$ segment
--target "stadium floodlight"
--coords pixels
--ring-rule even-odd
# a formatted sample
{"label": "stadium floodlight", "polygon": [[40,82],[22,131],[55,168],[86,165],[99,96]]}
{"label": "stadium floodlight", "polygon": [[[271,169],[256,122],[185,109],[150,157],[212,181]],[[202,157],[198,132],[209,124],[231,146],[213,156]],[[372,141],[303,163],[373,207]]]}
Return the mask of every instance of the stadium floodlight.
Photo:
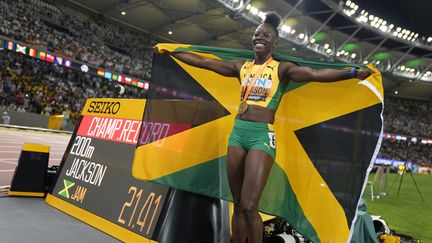
{"label": "stadium floodlight", "polygon": [[126,15],[126,13],[123,9],[123,11],[121,11],[121,15],[124,15],[122,16]]}
{"label": "stadium floodlight", "polygon": [[414,38],[417,38],[419,34],[417,32],[414,36]]}
{"label": "stadium floodlight", "polygon": [[264,11],[259,11],[258,15],[263,21],[265,19],[266,13],[262,12]]}
{"label": "stadium floodlight", "polygon": [[370,21],[374,20],[374,15],[370,15],[369,18]]}
{"label": "stadium floodlight", "polygon": [[359,22],[361,22],[366,23],[368,20],[366,16],[362,15],[358,17],[357,20]]}
{"label": "stadium floodlight", "polygon": [[362,64],[368,64],[368,61],[366,60],[362,62],[364,63]]}
{"label": "stadium floodlight", "polygon": [[312,42],[312,44],[316,42],[316,41],[313,37],[310,42],[311,44]]}
{"label": "stadium floodlight", "polygon": [[397,32],[401,32],[402,28],[401,30],[401,27],[397,27],[396,30]]}
{"label": "stadium floodlight", "polygon": [[292,29],[290,33],[293,34],[295,34],[296,30],[294,29]]}
{"label": "stadium floodlight", "polygon": [[250,13],[254,15],[257,15],[259,11],[257,8],[252,6],[250,9]]}
{"label": "stadium floodlight", "polygon": [[351,1],[349,0],[347,1],[346,2],[346,6],[350,6],[351,5]]}
{"label": "stadium floodlight", "polygon": [[282,25],[281,29],[283,29],[281,30],[287,33],[289,33],[291,31],[291,27],[287,25],[283,24],[285,25]]}
{"label": "stadium floodlight", "polygon": [[300,33],[299,36],[300,39],[304,39],[305,35],[304,33]]}
{"label": "stadium floodlight", "polygon": [[393,92],[397,95],[398,93],[397,89],[396,91]]}
{"label": "stadium floodlight", "polygon": [[324,49],[328,49],[330,46],[327,42],[324,46]]}
{"label": "stadium floodlight", "polygon": [[339,57],[341,54],[340,52],[337,52],[336,55],[337,56]]}
{"label": "stadium floodlight", "polygon": [[246,10],[250,10],[252,6],[253,5],[249,4],[246,6]]}
{"label": "stadium floodlight", "polygon": [[431,71],[428,71],[427,70],[426,75],[431,75],[432,73]]}
{"label": "stadium floodlight", "polygon": [[328,49],[327,48],[326,53],[330,54],[332,51],[332,49]]}
{"label": "stadium floodlight", "polygon": [[[230,10],[236,12],[243,9],[243,5],[245,4],[243,0],[242,1],[238,0],[218,0],[219,4],[220,3]],[[246,6],[246,10],[249,10],[251,6]],[[249,0],[248,3],[250,2]]]}
{"label": "stadium floodlight", "polygon": [[428,37],[427,42],[430,42],[428,43],[432,42],[432,37]]}
{"label": "stadium floodlight", "polygon": [[168,31],[168,34],[171,35],[174,33],[172,31]]}
{"label": "stadium floodlight", "polygon": [[379,65],[380,63],[380,61],[376,61],[376,65]]}
{"label": "stadium floodlight", "polygon": [[387,32],[388,31],[388,27],[386,26],[381,26],[379,29],[384,32]]}
{"label": "stadium floodlight", "polygon": [[353,59],[356,57],[356,53],[352,53],[351,56],[352,60]]}
{"label": "stadium floodlight", "polygon": [[405,66],[400,66],[400,68],[403,72],[405,70]]}

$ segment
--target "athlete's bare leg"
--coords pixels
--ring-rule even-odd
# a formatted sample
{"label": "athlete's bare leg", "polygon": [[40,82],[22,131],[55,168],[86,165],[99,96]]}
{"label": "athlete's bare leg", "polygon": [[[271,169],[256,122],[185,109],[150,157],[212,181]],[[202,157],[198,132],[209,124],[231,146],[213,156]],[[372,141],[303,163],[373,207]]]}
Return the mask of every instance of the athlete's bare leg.
{"label": "athlete's bare leg", "polygon": [[272,156],[260,150],[252,149],[247,154],[244,165],[244,177],[242,185],[240,204],[240,208],[243,214],[248,242],[249,243],[263,243],[263,223],[258,211],[259,200],[268,178],[273,162]]}
{"label": "athlete's bare leg", "polygon": [[245,243],[246,239],[246,235],[245,222],[244,218],[243,213],[240,209],[240,203],[242,186],[244,175],[244,168],[245,160],[247,153],[243,148],[235,146],[229,146],[227,156],[227,171],[228,179],[234,203],[234,212],[232,218],[232,237],[233,243]]}

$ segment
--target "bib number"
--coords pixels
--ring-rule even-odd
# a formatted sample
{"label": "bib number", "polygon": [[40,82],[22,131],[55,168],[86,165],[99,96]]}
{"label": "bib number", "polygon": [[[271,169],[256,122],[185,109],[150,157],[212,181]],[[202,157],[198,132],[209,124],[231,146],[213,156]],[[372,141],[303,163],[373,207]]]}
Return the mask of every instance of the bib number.
{"label": "bib number", "polygon": [[275,132],[270,132],[268,134],[269,138],[269,142],[270,148],[271,146],[274,150],[276,147],[276,143]]}

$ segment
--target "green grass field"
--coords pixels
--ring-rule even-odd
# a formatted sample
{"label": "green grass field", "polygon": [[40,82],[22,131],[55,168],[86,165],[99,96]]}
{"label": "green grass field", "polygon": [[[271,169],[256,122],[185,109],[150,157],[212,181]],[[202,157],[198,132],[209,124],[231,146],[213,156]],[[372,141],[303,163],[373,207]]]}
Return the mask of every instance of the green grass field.
{"label": "green grass field", "polygon": [[[423,204],[411,176],[408,172],[404,177],[401,186],[398,198],[397,192],[401,176],[397,174],[390,174],[388,181],[389,195],[373,201],[371,199],[369,185],[365,191],[363,197],[366,200],[368,213],[372,215],[379,215],[384,218],[391,229],[397,232],[410,235],[417,239],[421,239],[424,243],[432,243],[432,175],[427,175],[413,174],[425,202]],[[368,181],[373,181],[375,174],[371,174]]]}

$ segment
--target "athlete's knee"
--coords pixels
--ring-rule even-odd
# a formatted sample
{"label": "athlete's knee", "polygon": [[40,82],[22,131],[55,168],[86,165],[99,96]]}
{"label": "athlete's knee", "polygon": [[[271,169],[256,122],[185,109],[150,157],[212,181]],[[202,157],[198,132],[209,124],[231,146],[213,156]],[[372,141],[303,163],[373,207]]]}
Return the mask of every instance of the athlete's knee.
{"label": "athlete's knee", "polygon": [[234,211],[233,213],[237,215],[240,214],[242,214],[242,209],[240,205],[240,202],[234,202]]}
{"label": "athlete's knee", "polygon": [[240,203],[240,210],[244,215],[246,219],[250,219],[256,216],[258,212],[257,205],[258,204],[254,202],[249,200],[247,200]]}

